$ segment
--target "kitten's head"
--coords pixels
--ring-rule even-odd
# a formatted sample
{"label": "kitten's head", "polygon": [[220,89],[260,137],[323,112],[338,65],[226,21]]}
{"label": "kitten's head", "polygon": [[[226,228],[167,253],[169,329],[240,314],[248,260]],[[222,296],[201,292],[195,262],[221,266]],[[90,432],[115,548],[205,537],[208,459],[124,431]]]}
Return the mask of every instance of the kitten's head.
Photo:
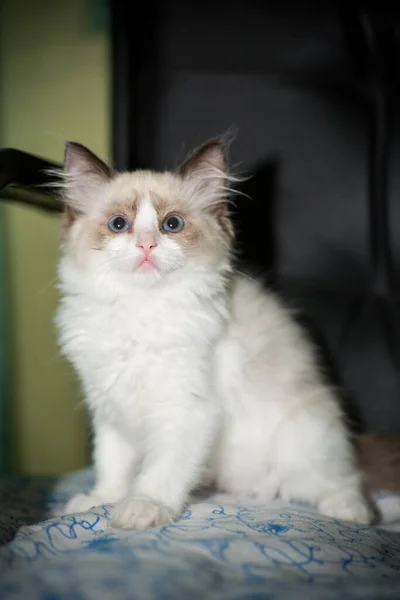
{"label": "kitten's head", "polygon": [[62,175],[62,190],[65,206],[62,243],[65,260],[85,276],[106,280],[118,278],[143,286],[150,286],[184,272],[189,275],[191,271],[223,271],[228,268],[233,236],[233,228],[228,209],[229,181],[223,142],[210,142],[198,150],[175,172],[136,171],[129,173],[116,173],[86,148],[76,143],[66,144],[64,171]]}

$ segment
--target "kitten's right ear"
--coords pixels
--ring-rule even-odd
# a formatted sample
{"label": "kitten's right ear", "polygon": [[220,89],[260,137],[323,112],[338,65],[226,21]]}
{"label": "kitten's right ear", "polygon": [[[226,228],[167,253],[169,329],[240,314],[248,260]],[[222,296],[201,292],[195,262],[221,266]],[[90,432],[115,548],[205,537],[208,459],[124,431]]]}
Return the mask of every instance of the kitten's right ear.
{"label": "kitten's right ear", "polygon": [[100,187],[109,181],[113,175],[113,170],[108,166],[86,147],[76,142],[67,142],[65,146],[64,163],[64,169],[62,173],[62,184],[63,198],[67,206],[76,211],[81,212],[86,212]]}

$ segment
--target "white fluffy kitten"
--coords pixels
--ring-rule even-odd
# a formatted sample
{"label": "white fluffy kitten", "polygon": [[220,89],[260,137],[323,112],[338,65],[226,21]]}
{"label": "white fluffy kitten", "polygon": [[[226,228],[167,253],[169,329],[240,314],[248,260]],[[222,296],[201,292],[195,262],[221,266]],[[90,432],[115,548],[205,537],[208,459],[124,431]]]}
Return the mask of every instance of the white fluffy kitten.
{"label": "white fluffy kitten", "polygon": [[314,503],[323,514],[369,524],[373,514],[362,490],[362,484],[338,401],[322,380],[310,344],[278,300],[255,282],[236,273],[231,266],[233,230],[228,211],[228,176],[223,145],[212,141],[201,148],[176,172],[157,173],[146,171],[116,174],[81,144],[67,143],[62,191],[66,205],[63,229],[63,251],[60,266],[62,300],[58,316],[62,350],[78,371],[94,427],[94,459],[97,478],[93,491],[71,498],[65,512],[84,511],[99,504],[114,504],[112,524],[119,527],[143,529],[178,519],[193,489],[210,475],[220,490],[265,502],[277,497]]}

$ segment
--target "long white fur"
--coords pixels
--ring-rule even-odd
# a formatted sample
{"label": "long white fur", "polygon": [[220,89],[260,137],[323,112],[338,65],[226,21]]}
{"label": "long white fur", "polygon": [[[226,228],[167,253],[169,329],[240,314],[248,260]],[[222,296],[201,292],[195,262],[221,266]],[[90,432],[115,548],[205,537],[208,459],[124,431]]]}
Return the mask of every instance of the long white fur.
{"label": "long white fur", "polygon": [[[90,182],[90,174],[79,190],[68,188],[72,206],[85,205],[88,214],[100,212],[113,197],[125,198],[130,189],[141,197],[132,236],[116,235],[103,251],[75,252],[85,228],[86,219],[78,219],[71,227],[68,247],[63,253],[59,268],[62,300],[57,319],[61,347],[80,375],[86,402],[93,419],[96,485],[89,494],[80,494],[69,501],[65,512],[85,511],[96,504],[115,503],[112,524],[122,527],[142,529],[178,519],[193,489],[210,476],[222,490],[263,503],[277,496],[313,503],[326,515],[368,524],[374,517],[362,490],[362,484],[337,398],[324,382],[316,363],[312,347],[279,299],[251,279],[232,272],[229,247],[217,241],[211,259],[187,255],[178,240],[160,233],[150,191],[172,195],[179,187],[180,199],[186,195],[189,208],[200,211],[221,200],[221,177],[202,181],[200,170],[195,177],[183,183],[178,176],[145,172],[119,175],[109,183]],[[153,254],[159,266],[158,275],[132,269],[140,254],[135,239],[145,230],[158,240]],[[76,181],[75,174],[65,181]]]}

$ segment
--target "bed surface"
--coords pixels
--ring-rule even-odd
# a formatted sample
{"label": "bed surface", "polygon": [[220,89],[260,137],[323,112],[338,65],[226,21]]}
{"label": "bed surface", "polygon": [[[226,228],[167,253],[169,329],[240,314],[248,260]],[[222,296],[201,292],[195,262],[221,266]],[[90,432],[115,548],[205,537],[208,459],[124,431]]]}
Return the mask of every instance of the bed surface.
{"label": "bed surface", "polygon": [[[82,471],[59,479],[20,477],[3,480],[0,486],[0,600],[58,600],[147,599],[210,598],[243,600],[314,599],[352,599],[375,600],[400,598],[400,521],[388,529],[352,525],[327,518],[306,507],[284,505],[278,502],[265,506],[243,504],[230,497],[221,495],[194,501],[178,523],[144,532],[122,531],[108,527],[109,512],[107,505],[83,514],[48,518],[71,494],[90,488],[92,475],[90,471]],[[399,499],[381,496],[379,502],[400,506]]]}

